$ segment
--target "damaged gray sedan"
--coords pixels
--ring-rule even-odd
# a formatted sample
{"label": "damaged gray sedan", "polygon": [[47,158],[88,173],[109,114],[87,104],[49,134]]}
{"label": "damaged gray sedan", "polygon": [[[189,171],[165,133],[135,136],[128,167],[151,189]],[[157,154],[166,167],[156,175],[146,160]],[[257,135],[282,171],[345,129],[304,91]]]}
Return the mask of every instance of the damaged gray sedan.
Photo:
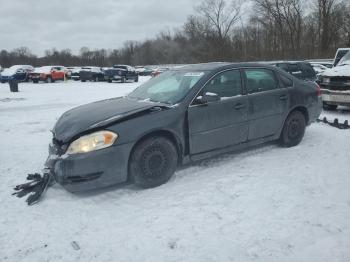
{"label": "damaged gray sedan", "polygon": [[319,87],[316,83],[301,81],[275,67],[249,63],[245,64],[212,63],[187,66],[166,72],[142,85],[125,97],[115,98],[84,105],[68,111],[60,117],[53,129],[53,139],[49,149],[49,155],[46,165],[47,172],[60,184],[69,191],[73,192],[104,187],[124,182],[131,181],[141,187],[146,188],[158,186],[168,181],[174,173],[178,165],[277,139],[284,146],[290,147],[299,144],[304,135],[306,125],[316,120],[320,114],[322,105]]}

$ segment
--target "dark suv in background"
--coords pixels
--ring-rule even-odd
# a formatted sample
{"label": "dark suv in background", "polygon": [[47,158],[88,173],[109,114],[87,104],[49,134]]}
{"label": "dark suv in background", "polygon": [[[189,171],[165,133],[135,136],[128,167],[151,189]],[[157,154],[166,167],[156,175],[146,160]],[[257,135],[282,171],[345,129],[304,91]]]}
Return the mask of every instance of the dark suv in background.
{"label": "dark suv in background", "polygon": [[114,81],[119,81],[123,83],[124,83],[129,80],[133,80],[134,82],[138,82],[139,78],[138,74],[134,68],[130,66],[126,65],[114,65],[113,68],[105,69],[104,72],[105,76],[105,80],[109,82],[110,83]]}
{"label": "dark suv in background", "polygon": [[281,61],[277,62],[272,62],[267,64],[273,65],[287,72],[297,78],[302,80],[311,81],[316,81],[317,77],[316,73],[312,66],[309,62],[301,61]]}
{"label": "dark suv in background", "polygon": [[99,81],[103,81],[104,79],[104,73],[101,69],[100,67],[95,67],[91,66],[93,67],[82,67],[79,73],[80,80],[83,82],[90,81],[98,82]]}

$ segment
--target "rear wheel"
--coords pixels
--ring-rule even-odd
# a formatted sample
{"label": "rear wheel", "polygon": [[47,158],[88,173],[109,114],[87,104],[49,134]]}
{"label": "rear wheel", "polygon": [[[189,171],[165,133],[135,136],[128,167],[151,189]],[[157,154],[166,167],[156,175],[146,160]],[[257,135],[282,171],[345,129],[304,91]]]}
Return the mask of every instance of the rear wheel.
{"label": "rear wheel", "polygon": [[301,141],[305,133],[306,123],[305,117],[302,112],[298,111],[293,111],[288,117],[285,122],[281,135],[279,140],[281,145],[287,147],[292,147],[298,145]]}
{"label": "rear wheel", "polygon": [[151,137],[138,144],[132,153],[129,164],[129,176],[136,185],[145,188],[149,188],[158,186],[167,182],[174,173],[177,167],[178,157],[177,151],[175,145],[167,139],[163,137]]}
{"label": "rear wheel", "polygon": [[49,75],[46,80],[47,83],[52,83],[53,82],[51,77]]}
{"label": "rear wheel", "polygon": [[139,80],[139,76],[136,76],[134,82],[138,82]]}
{"label": "rear wheel", "polygon": [[126,82],[126,78],[124,77],[121,78],[121,83],[125,83]]}
{"label": "rear wheel", "polygon": [[333,104],[329,104],[325,102],[323,102],[323,108],[326,110],[332,110],[332,111],[337,109],[338,106]]}
{"label": "rear wheel", "polygon": [[108,83],[112,83],[112,80],[110,79],[108,79]]}
{"label": "rear wheel", "polygon": [[98,82],[99,80],[98,76],[96,76],[95,75],[94,82]]}

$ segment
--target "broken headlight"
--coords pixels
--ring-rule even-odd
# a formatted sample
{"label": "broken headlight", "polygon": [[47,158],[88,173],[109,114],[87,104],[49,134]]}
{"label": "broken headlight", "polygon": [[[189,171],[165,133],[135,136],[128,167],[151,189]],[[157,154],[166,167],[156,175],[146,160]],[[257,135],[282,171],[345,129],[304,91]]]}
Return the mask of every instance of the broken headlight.
{"label": "broken headlight", "polygon": [[117,134],[110,131],[100,131],[84,136],[83,136],[76,140],[71,143],[68,148],[66,153],[69,154],[85,153],[93,151],[98,150],[112,146],[115,141],[118,137],[118,135]]}

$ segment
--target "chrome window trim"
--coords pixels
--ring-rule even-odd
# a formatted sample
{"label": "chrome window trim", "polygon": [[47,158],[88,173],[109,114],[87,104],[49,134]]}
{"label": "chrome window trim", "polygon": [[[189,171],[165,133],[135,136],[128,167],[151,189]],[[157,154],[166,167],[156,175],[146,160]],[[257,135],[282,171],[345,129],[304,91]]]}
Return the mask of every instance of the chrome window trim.
{"label": "chrome window trim", "polygon": [[[189,104],[188,108],[192,107],[196,107],[201,106],[203,105],[194,105],[192,104],[193,102],[206,85],[218,75],[225,72],[229,71],[238,70],[240,74],[241,78],[241,86],[243,89],[243,81],[242,74],[240,70],[242,68],[238,68],[236,67],[234,68],[226,69],[218,72],[205,82],[198,92],[196,94]],[[240,96],[238,95],[235,96],[230,98],[230,99],[235,97]],[[228,99],[224,100],[222,101],[227,101]],[[239,95],[241,96],[244,94]],[[222,100],[218,101],[221,102],[221,101]]]}

